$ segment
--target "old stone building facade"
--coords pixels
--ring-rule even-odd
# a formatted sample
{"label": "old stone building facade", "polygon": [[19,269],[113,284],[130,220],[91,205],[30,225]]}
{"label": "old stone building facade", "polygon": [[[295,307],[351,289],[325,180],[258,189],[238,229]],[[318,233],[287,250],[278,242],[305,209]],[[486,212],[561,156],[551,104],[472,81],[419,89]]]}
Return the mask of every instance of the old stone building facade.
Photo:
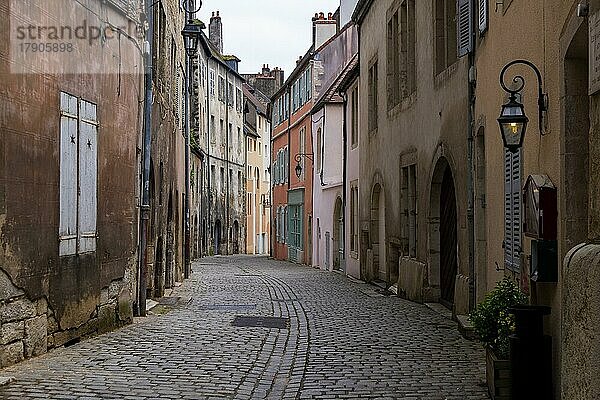
{"label": "old stone building facade", "polygon": [[181,12],[178,2],[174,0],[164,0],[154,4],[154,31],[152,48],[153,66],[153,85],[154,99],[152,113],[152,138],[150,168],[150,218],[147,231],[147,261],[146,284],[149,297],[162,297],[166,288],[173,288],[176,282],[182,282],[184,275],[184,226],[185,204],[185,167],[184,160],[186,143],[184,133],[184,78],[183,74],[186,56],[180,31],[184,23],[185,14]]}
{"label": "old stone building facade", "polygon": [[272,96],[280,89],[284,82],[284,71],[278,67],[271,69],[268,64],[264,64],[260,73],[252,74],[242,74],[242,76],[250,86],[258,90],[270,98]]}
{"label": "old stone building facade", "polygon": [[246,212],[247,216],[246,227],[247,231],[246,238],[246,254],[270,254],[271,217],[270,196],[270,136],[271,130],[270,115],[268,115],[269,97],[247,84],[243,85],[244,100],[244,132],[246,136],[246,161],[247,185]]}
{"label": "old stone building facade", "polygon": [[469,285],[473,278],[469,259],[468,190],[467,138],[469,134],[469,86],[468,81],[469,57],[460,57],[457,48],[457,9],[455,1],[359,1],[353,18],[359,26],[360,70],[360,184],[359,192],[361,277],[390,286],[397,284],[400,294],[413,300],[441,302],[458,314],[467,314],[472,297]]}
{"label": "old stone building facade", "polygon": [[[89,1],[86,6],[67,0],[48,2],[38,0],[27,4],[37,12],[22,9],[25,3],[2,0],[0,4],[0,30],[4,39],[0,44],[0,256],[0,366],[5,366],[42,353],[78,338],[110,330],[132,321],[136,290],[137,240],[137,196],[139,192],[139,144],[142,122],[143,64],[140,50],[142,41],[136,30],[141,9],[139,2]],[[44,38],[20,40],[16,30],[21,26],[46,26],[49,20],[74,29],[86,20],[89,27],[105,27],[107,41],[80,41],[66,32],[56,51],[42,55],[21,49],[21,43]],[[63,9],[72,10],[69,18],[64,17]]]}
{"label": "old stone building facade", "polygon": [[192,246],[197,248],[198,255],[227,254],[244,253],[246,237],[246,162],[245,136],[243,132],[243,98],[242,85],[244,81],[238,72],[239,59],[234,56],[223,55],[222,24],[220,13],[213,13],[209,27],[209,38],[203,32],[200,39],[200,48],[195,62],[196,70],[194,77],[197,100],[192,107],[194,116],[192,126],[195,150],[192,162],[194,174],[197,180],[195,184],[196,195],[193,203],[191,220],[196,241]]}
{"label": "old stone building facade", "polygon": [[347,133],[345,126],[347,114],[345,112],[345,99],[340,92],[340,86],[353,66],[358,63],[358,36],[354,24],[347,24],[317,50],[316,60],[318,75],[316,79],[322,83],[321,88],[315,95],[315,105],[312,110],[312,131],[315,137],[313,146],[315,161],[313,199],[313,217],[316,223],[312,233],[313,253],[312,265],[329,270],[346,271],[346,260],[345,243],[346,229],[345,210],[347,199],[344,189],[347,180],[346,149]]}

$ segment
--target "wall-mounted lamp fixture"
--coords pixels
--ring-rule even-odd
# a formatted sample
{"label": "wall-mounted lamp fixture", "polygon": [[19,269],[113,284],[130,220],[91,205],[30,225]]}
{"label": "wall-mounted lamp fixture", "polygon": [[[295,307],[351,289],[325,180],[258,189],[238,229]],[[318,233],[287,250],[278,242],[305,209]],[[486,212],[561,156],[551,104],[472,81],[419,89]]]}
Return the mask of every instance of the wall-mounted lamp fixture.
{"label": "wall-mounted lamp fixture", "polygon": [[301,177],[303,168],[302,167],[300,163],[300,162],[302,158],[303,157],[307,158],[313,161],[314,154],[312,153],[299,153],[294,156],[294,160],[298,163],[297,164],[295,168],[295,172],[298,179]]}
{"label": "wall-mounted lamp fixture", "polygon": [[544,135],[543,122],[544,113],[547,111],[547,94],[544,93],[542,87],[542,77],[537,67],[532,63],[526,60],[514,60],[506,65],[502,70],[500,74],[500,85],[510,96],[508,102],[503,105],[498,121],[505,148],[512,152],[516,152],[522,147],[528,121],[523,105],[520,101],[520,93],[526,84],[523,76],[517,75],[511,80],[515,83],[515,89],[509,89],[505,83],[504,76],[507,70],[511,67],[517,64],[526,65],[533,69],[536,74],[538,81],[538,117],[540,135]]}

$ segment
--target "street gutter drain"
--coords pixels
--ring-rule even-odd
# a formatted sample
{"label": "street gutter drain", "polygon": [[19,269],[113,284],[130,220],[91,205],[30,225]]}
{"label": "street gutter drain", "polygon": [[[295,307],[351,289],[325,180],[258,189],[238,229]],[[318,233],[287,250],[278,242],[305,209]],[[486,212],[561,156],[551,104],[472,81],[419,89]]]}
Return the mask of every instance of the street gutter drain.
{"label": "street gutter drain", "polygon": [[201,310],[218,311],[251,311],[257,308],[257,304],[204,304],[199,307]]}
{"label": "street gutter drain", "polygon": [[277,317],[251,316],[236,316],[234,320],[232,321],[232,325],[238,327],[261,327],[279,329],[289,329],[290,322],[289,318]]}

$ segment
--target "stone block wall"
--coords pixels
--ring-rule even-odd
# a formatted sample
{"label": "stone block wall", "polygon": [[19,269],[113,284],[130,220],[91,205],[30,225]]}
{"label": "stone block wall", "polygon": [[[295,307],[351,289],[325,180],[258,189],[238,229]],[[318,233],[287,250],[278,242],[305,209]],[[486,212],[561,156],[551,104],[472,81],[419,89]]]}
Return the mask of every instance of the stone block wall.
{"label": "stone block wall", "polygon": [[0,368],[17,363],[25,359],[41,355],[51,349],[81,338],[107,332],[116,328],[132,322],[133,317],[132,302],[132,293],[126,279],[120,279],[112,281],[109,286],[102,289],[98,298],[98,304],[87,322],[78,327],[65,330],[61,329],[53,310],[48,304],[46,296],[32,301],[24,291],[14,285],[7,274],[0,269]]}

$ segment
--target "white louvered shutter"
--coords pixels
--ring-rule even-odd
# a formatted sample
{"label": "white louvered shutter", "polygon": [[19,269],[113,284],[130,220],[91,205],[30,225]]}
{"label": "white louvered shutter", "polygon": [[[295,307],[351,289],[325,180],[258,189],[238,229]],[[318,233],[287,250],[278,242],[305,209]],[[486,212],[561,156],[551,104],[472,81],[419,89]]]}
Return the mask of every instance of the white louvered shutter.
{"label": "white louvered shutter", "polygon": [[488,4],[488,0],[478,0],[479,2],[478,18],[479,30],[480,34],[482,34],[486,32],[488,28],[488,12],[489,8]]}
{"label": "white louvered shutter", "polygon": [[461,57],[471,52],[473,47],[472,26],[472,0],[457,0],[457,32],[458,56]]}
{"label": "white louvered shutter", "polygon": [[80,127],[79,150],[79,178],[80,184],[78,212],[79,216],[78,221],[78,245],[80,253],[94,252],[96,248],[97,203],[97,175],[98,137],[97,118],[96,105],[82,100],[80,103]]}
{"label": "white louvered shutter", "polygon": [[77,127],[78,99],[65,93],[61,93],[60,103],[61,109],[60,144],[60,167],[59,218],[59,256],[74,255],[77,250],[77,183],[78,179],[77,175],[78,131]]}

